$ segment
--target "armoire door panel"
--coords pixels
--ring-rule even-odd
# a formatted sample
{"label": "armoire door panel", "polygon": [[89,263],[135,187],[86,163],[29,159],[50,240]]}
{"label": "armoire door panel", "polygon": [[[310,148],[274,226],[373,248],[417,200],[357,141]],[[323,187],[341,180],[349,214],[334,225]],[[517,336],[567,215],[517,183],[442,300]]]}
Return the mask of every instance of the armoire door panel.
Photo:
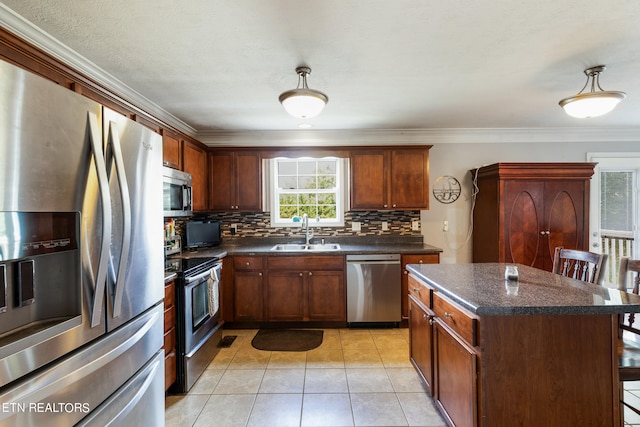
{"label": "armoire door panel", "polygon": [[505,203],[505,216],[506,224],[505,233],[506,253],[505,261],[518,263],[538,267],[541,262],[539,254],[541,242],[540,225],[542,221],[540,203],[542,191],[542,186],[531,183],[514,182],[510,182],[505,185],[510,187],[510,197],[509,203]]}
{"label": "armoire door panel", "polygon": [[578,216],[575,205],[570,195],[565,192],[559,192],[553,200],[549,213],[548,225],[549,235],[549,250],[550,254],[554,253],[556,247],[561,246],[573,249],[578,248],[578,241],[579,237],[578,226]]}

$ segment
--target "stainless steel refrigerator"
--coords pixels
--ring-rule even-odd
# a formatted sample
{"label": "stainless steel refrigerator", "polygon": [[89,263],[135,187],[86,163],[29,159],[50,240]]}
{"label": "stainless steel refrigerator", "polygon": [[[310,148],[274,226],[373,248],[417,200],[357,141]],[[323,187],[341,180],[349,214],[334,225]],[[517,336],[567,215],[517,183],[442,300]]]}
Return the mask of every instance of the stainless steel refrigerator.
{"label": "stainless steel refrigerator", "polygon": [[0,60],[0,426],[60,426],[83,425],[164,426],[163,277],[162,158],[161,136],[88,98]]}

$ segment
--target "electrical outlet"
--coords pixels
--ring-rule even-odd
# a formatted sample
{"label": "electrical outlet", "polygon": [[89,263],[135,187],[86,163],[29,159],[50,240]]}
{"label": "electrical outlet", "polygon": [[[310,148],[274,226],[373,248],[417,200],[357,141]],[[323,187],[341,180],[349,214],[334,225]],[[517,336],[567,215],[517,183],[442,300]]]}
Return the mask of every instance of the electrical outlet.
{"label": "electrical outlet", "polygon": [[448,220],[444,220],[443,223],[442,231],[444,232],[448,232],[449,230],[449,225]]}
{"label": "electrical outlet", "polygon": [[237,233],[238,225],[238,224],[233,223],[235,224],[231,224],[230,228],[231,230],[231,234],[234,235]]}
{"label": "electrical outlet", "polygon": [[353,231],[357,231],[357,232],[361,231],[361,223],[359,222],[352,222],[352,225],[351,230]]}
{"label": "electrical outlet", "polygon": [[411,227],[412,231],[419,231],[420,229],[420,224],[419,220],[412,220]]}
{"label": "electrical outlet", "polygon": [[388,222],[386,221],[382,221],[381,227],[382,231],[388,231],[389,229]]}

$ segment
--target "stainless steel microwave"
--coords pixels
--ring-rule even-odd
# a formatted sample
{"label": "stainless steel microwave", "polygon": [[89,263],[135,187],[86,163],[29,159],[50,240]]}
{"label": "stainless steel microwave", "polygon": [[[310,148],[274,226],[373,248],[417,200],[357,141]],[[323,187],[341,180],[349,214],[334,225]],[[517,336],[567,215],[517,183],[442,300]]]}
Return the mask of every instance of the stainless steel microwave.
{"label": "stainless steel microwave", "polygon": [[187,173],[167,167],[163,167],[163,209],[165,217],[175,217],[188,216],[192,215],[192,175]]}

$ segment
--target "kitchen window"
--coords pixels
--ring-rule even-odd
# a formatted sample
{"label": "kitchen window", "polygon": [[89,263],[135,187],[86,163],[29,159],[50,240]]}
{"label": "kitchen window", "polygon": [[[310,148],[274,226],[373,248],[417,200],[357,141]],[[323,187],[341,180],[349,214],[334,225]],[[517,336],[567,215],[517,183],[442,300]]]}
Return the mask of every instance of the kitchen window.
{"label": "kitchen window", "polygon": [[270,160],[267,168],[269,176],[270,188],[266,190],[270,197],[271,217],[271,227],[289,227],[300,222],[303,215],[308,214],[310,226],[344,226],[344,163],[346,159],[331,157],[323,158],[277,158]]}

